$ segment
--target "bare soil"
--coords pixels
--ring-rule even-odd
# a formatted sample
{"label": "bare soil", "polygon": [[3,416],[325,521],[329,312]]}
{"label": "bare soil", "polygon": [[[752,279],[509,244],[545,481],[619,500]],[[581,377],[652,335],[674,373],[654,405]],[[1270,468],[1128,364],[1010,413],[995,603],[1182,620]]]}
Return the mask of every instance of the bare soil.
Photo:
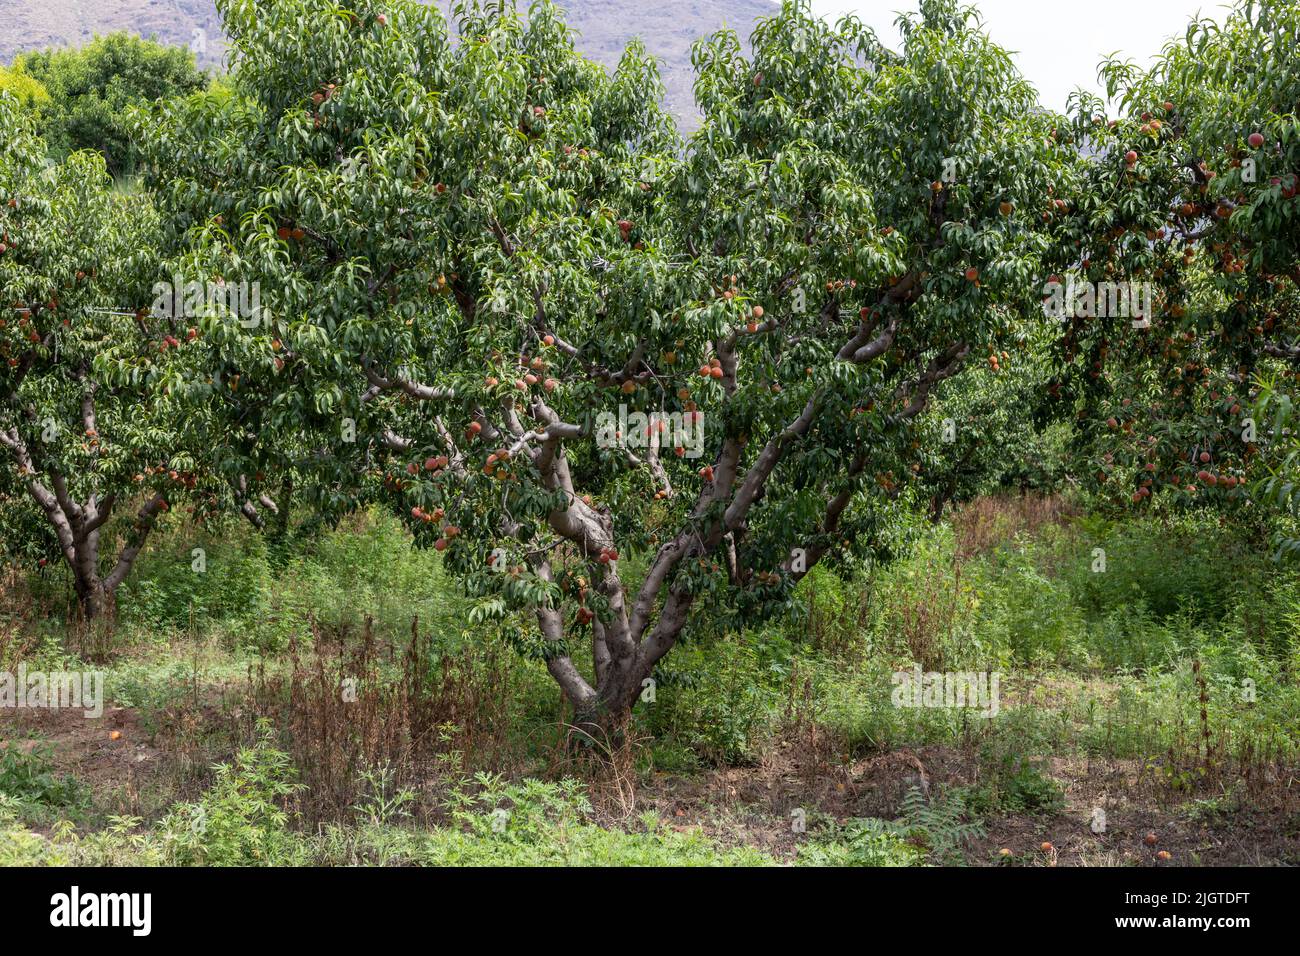
{"label": "bare soil", "polygon": [[[987,834],[964,849],[970,865],[1110,866],[1300,865],[1300,779],[1276,780],[1241,802],[1212,792],[1176,793],[1144,773],[1138,761],[1051,757],[1044,760],[1042,770],[1062,787],[1066,804],[1060,813],[994,815],[985,819]],[[905,794],[915,786],[928,793],[979,783],[979,764],[973,753],[945,745],[897,750],[831,767],[808,761],[806,749],[789,742],[776,744],[760,765],[707,770],[689,775],[653,773],[637,782],[634,801],[607,815],[613,824],[651,809],[677,831],[700,830],[724,845],[756,847],[788,861],[807,837],[792,828],[791,813],[802,809],[811,831],[819,818],[896,817]],[[30,750],[42,744],[50,745],[55,770],[72,774],[91,789],[97,811],[149,817],[180,796],[171,792],[174,758],[156,747],[134,708],[106,707],[103,720],[86,720],[80,711],[23,711],[0,714],[0,745]],[[1092,832],[1096,809],[1105,811],[1105,832]]]}

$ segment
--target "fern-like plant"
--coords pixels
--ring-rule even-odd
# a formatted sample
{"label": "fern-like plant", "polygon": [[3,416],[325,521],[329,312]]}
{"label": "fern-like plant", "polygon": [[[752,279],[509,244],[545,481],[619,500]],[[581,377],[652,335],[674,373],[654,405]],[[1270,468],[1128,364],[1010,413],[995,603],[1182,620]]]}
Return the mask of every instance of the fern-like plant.
{"label": "fern-like plant", "polygon": [[918,788],[913,787],[902,800],[902,814],[893,825],[896,832],[924,848],[931,862],[941,865],[961,865],[964,861],[961,851],[963,846],[984,834],[985,830],[969,809],[966,794],[954,788],[931,800]]}

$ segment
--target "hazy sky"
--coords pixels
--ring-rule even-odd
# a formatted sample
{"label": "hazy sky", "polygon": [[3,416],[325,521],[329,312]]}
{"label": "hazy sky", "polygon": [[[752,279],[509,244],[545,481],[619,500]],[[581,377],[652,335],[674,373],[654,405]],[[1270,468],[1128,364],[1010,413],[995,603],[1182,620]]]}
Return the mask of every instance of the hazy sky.
{"label": "hazy sky", "polygon": [[[1012,52],[1021,71],[1036,87],[1045,106],[1063,112],[1069,93],[1080,85],[1102,95],[1103,91],[1096,79],[1096,68],[1103,56],[1116,51],[1144,67],[1170,37],[1182,35],[1190,18],[1199,14],[1222,22],[1227,7],[1222,0],[1089,0],[1083,3],[1066,3],[1061,0],[974,0],[990,36],[1002,47]],[[813,0],[814,10],[832,20],[847,12],[854,12],[877,33],[886,46],[897,48],[899,38],[893,24],[899,10],[916,11],[918,0]]]}

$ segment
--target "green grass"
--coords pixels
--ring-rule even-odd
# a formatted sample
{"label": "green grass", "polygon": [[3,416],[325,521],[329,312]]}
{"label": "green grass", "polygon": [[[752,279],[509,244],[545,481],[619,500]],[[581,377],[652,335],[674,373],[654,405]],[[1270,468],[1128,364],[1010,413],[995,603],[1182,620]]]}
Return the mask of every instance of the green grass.
{"label": "green grass", "polygon": [[[946,524],[924,531],[896,562],[840,576],[822,568],[802,582],[795,611],[760,628],[738,630],[717,619],[696,625],[656,670],[653,697],[635,708],[640,774],[661,771],[691,775],[764,763],[784,737],[811,724],[845,762],[901,747],[962,747],[979,762],[978,784],[909,803],[897,820],[815,818],[793,852],[799,865],[916,865],[953,862],[984,821],[1006,814],[1050,816],[1063,808],[1063,790],[1046,770],[1046,756],[1133,760],[1174,789],[1188,789],[1203,817],[1228,812],[1198,787],[1202,694],[1218,762],[1300,760],[1300,573],[1268,563],[1266,553],[1227,529],[1186,518],[1173,522],[1080,520],[1007,537],[990,550],[958,560],[957,534]],[[161,794],[164,811],[147,820],[105,817],[75,780],[52,772],[48,750],[0,752],[0,860],[262,865],[302,863],[421,865],[768,865],[787,861],[645,815],[616,824],[595,814],[578,783],[548,774],[560,732],[558,695],[539,662],[506,653],[513,701],[507,727],[510,773],[444,781],[442,810],[410,815],[415,799],[374,768],[353,819],[309,827],[296,814],[298,771],[283,753],[284,727],[257,741],[207,737],[192,752],[186,802]],[[205,540],[173,527],[148,553],[124,598],[114,652],[105,666],[108,699],[137,709],[145,733],[158,733],[168,715],[221,700],[228,710],[253,673],[284,674],[289,640],[311,641],[312,632],[355,641],[369,616],[379,643],[404,648],[414,617],[431,642],[433,668],[446,655],[469,672],[489,666],[489,650],[508,651],[506,635],[466,624],[467,605],[432,552],[416,550],[397,521],[370,512],[335,529],[269,547],[243,529]],[[999,671],[1001,712],[989,719],[960,708],[894,707],[892,674],[918,663],[939,670]],[[83,666],[50,631],[31,657],[51,669]],[[208,565],[202,576],[191,570],[191,549],[202,546]],[[83,834],[71,825],[91,819],[108,824]],[[55,824],[47,838],[27,829]]]}
{"label": "green grass", "polygon": [[754,849],[721,847],[698,831],[678,832],[647,813],[626,827],[599,826],[579,782],[569,779],[553,782],[526,779],[514,784],[486,774],[464,782],[450,795],[450,825],[424,829],[402,824],[401,799],[390,805],[391,817],[375,816],[373,804],[357,808],[362,821],[356,826],[331,825],[315,833],[298,827],[285,805],[297,788],[288,755],[270,745],[266,737],[259,745],[241,750],[232,763],[218,767],[215,784],[195,802],[177,804],[154,828],[139,831],[140,820],[118,819],[107,831],[81,837],[68,825],[47,839],[23,827],[9,803],[0,803],[0,865],[94,864],[243,866],[348,865],[481,866],[768,866],[778,861]]}
{"label": "green grass", "polygon": [[81,815],[89,805],[88,790],[71,774],[60,774],[52,767],[53,753],[47,744],[39,743],[26,751],[13,743],[0,748],[0,796],[15,817],[38,824],[44,824],[60,816],[73,817]]}

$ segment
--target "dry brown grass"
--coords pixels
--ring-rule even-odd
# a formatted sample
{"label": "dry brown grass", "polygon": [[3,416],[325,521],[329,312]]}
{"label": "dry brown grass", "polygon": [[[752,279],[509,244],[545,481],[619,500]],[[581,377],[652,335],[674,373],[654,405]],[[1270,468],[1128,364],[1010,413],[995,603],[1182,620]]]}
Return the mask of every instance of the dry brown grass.
{"label": "dry brown grass", "polygon": [[544,775],[551,778],[575,777],[586,782],[587,794],[602,826],[620,826],[629,822],[638,811],[638,758],[650,743],[650,738],[638,734],[631,722],[627,721],[620,727],[605,729],[589,724],[581,726],[566,722],[562,723],[563,735],[557,743],[552,761]]}
{"label": "dry brown grass", "polygon": [[1063,523],[1066,519],[1079,513],[1063,496],[1009,496],[984,496],[966,503],[953,511],[950,521],[955,533],[957,556],[963,560],[988,551],[1014,538],[1019,534],[1035,534],[1046,525]]}
{"label": "dry brown grass", "polygon": [[958,643],[956,632],[959,625],[970,615],[976,596],[963,584],[961,563],[956,561],[951,569],[928,565],[923,574],[908,588],[894,590],[884,596],[886,617],[890,624],[889,633],[898,635],[913,661],[919,663],[926,671],[947,669],[947,650]]}
{"label": "dry brown grass", "polygon": [[32,606],[31,598],[15,566],[0,567],[0,670],[14,671],[35,643],[27,623],[31,620]]}
{"label": "dry brown grass", "polygon": [[270,719],[286,732],[290,754],[306,787],[301,808],[311,820],[341,820],[365,797],[365,772],[386,768],[392,788],[410,788],[423,797],[418,810],[435,811],[438,793],[451,776],[478,769],[507,770],[512,762],[510,703],[514,696],[514,670],[499,647],[472,647],[459,654],[435,657],[430,639],[412,622],[411,638],[403,650],[377,640],[369,617],[358,640],[343,630],[329,635],[314,624],[312,647],[291,643],[286,675],[256,676],[252,696],[256,715]]}

